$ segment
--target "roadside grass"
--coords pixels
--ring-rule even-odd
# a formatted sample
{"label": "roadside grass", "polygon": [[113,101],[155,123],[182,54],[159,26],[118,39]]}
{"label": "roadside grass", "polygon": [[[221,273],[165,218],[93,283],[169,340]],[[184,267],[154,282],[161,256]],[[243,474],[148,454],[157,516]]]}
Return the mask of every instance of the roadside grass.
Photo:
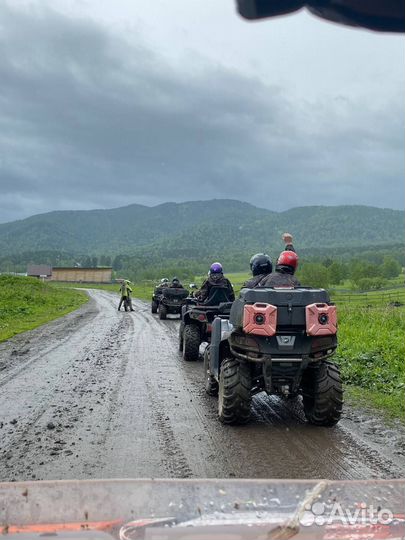
{"label": "roadside grass", "polygon": [[378,391],[365,389],[347,384],[345,387],[345,401],[355,406],[359,406],[376,411],[383,415],[386,418],[392,420],[400,420],[401,422],[405,422],[404,402],[404,392],[395,392],[391,394],[384,394]]}
{"label": "roadside grass", "polygon": [[405,309],[401,307],[386,306],[360,307],[350,304],[338,306],[339,334],[339,345],[336,358],[340,366],[343,379],[347,386],[348,396],[363,404],[367,403],[384,411],[390,416],[405,420],[405,339]]}
{"label": "roadside grass", "polygon": [[0,342],[4,341],[17,334],[30,330],[73,311],[89,300],[83,292],[59,288],[55,288],[34,278],[2,275],[0,279]]}

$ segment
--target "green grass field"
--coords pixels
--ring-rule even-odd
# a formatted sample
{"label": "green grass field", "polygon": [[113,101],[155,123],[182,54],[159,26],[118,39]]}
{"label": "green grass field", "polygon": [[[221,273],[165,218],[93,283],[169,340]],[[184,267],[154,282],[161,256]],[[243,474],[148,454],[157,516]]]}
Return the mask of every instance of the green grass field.
{"label": "green grass field", "polygon": [[369,403],[382,409],[392,416],[405,420],[405,401],[404,397],[405,387],[405,309],[401,307],[385,306],[361,307],[351,304],[338,305],[339,341],[337,360],[341,367],[342,376],[349,389],[349,394],[364,403]]}
{"label": "green grass field", "polygon": [[76,309],[89,300],[83,292],[73,290],[53,287],[34,278],[20,277],[1,275],[0,280],[0,342],[10,338],[16,334],[35,328],[45,323],[62,316]]}

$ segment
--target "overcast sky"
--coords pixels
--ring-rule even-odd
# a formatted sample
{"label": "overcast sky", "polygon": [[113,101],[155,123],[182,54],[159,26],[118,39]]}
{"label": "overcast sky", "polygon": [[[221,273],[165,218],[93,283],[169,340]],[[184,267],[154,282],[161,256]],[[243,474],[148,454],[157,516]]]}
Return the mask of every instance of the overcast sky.
{"label": "overcast sky", "polygon": [[333,25],[303,12],[282,18],[253,23],[242,20],[236,12],[233,0],[12,0],[0,2],[0,223],[56,209],[110,208],[135,203],[154,205],[169,201],[234,198],[274,210],[314,204],[363,204],[403,209],[404,199],[404,59],[403,36],[376,33]]}

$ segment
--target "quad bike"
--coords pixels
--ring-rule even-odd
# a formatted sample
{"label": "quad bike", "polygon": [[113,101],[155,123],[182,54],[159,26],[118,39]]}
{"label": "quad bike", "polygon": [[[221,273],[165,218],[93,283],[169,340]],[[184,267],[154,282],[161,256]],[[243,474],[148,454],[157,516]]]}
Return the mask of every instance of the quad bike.
{"label": "quad bike", "polygon": [[271,288],[241,289],[240,298],[233,303],[229,319],[217,318],[213,321],[211,342],[204,355],[205,388],[207,393],[218,397],[218,413],[220,421],[226,424],[245,423],[249,420],[252,396],[263,391],[270,395],[289,397],[302,395],[304,412],[309,423],[320,426],[334,426],[339,420],[342,412],[343,396],[339,367],[328,359],[335,353],[337,345],[337,328],[336,307],[330,303],[329,295],[324,289],[301,288]]}
{"label": "quad bike", "polygon": [[210,343],[212,324],[215,318],[228,319],[232,302],[229,302],[229,292],[227,288],[222,286],[216,287],[212,287],[210,295],[204,303],[200,302],[197,298],[191,297],[187,298],[186,302],[182,309],[181,321],[179,331],[179,349],[182,354],[185,361],[197,361],[199,357],[199,351],[200,345],[204,342]]}
{"label": "quad bike", "polygon": [[162,290],[160,294],[156,295],[155,299],[152,299],[152,313],[158,312],[160,320],[166,319],[168,314],[181,314],[181,309],[185,302],[188,295],[188,291],[183,288],[175,288],[167,287]]}

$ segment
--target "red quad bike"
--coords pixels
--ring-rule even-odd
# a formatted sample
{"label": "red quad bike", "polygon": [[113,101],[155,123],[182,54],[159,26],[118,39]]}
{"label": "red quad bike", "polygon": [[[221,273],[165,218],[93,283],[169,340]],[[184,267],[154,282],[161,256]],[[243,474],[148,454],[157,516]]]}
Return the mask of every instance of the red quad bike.
{"label": "red quad bike", "polygon": [[229,320],[217,318],[213,321],[211,342],[204,355],[205,388],[207,393],[218,397],[219,420],[226,424],[240,424],[249,421],[252,395],[264,391],[270,395],[292,397],[302,394],[304,413],[309,423],[319,426],[333,426],[339,421],[342,412],[343,396],[342,384],[338,366],[328,359],[335,353],[337,345],[337,324],[336,309],[325,290],[301,287],[297,288],[270,288],[242,289],[240,296],[232,305]]}
{"label": "red quad bike", "polygon": [[197,361],[199,357],[199,349],[202,342],[211,342],[211,334],[212,324],[215,318],[226,320],[229,316],[232,302],[229,302],[229,292],[227,288],[222,286],[213,286],[209,297],[202,303],[193,297],[189,297],[182,309],[181,321],[179,331],[179,349],[182,353],[184,361]]}

